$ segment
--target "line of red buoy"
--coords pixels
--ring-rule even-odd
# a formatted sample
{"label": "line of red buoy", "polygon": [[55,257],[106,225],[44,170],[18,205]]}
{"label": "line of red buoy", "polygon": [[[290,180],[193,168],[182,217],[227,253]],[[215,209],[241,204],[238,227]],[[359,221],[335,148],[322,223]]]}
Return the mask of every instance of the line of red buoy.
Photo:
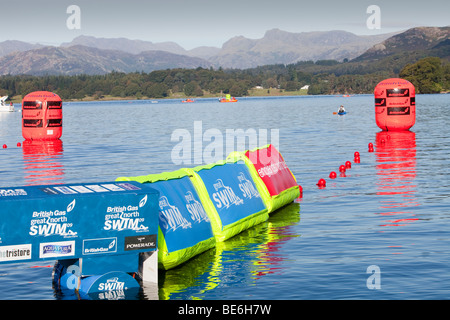
{"label": "line of red buoy", "polygon": [[[3,149],[5,149],[9,147],[5,144],[3,144]],[[19,141],[17,144],[17,147],[21,147],[21,143]]]}
{"label": "line of red buoy", "polygon": [[[345,177],[345,174],[346,170],[351,169],[352,165],[351,161],[346,161],[344,165],[340,165],[339,167],[340,177]],[[321,189],[326,187],[326,180],[322,178],[321,178],[316,185]],[[353,162],[356,163],[360,163],[360,154],[357,150],[355,153],[354,151],[354,158]],[[335,171],[331,171],[329,175],[329,179],[333,179],[337,178],[337,174]],[[373,152],[373,145],[371,142],[369,145],[369,152]]]}
{"label": "line of red buoy", "polygon": [[[351,169],[352,165],[350,161],[346,161],[344,165],[340,165],[339,169],[340,175],[341,177],[345,177],[345,174],[346,170]],[[326,187],[326,180],[322,178],[321,178],[316,185],[321,189]],[[360,154],[357,150],[355,153],[354,151],[354,158],[353,162],[356,163],[360,163]],[[329,175],[329,179],[334,179],[338,177],[335,171],[331,171]],[[374,152],[374,148],[373,143],[369,143],[368,146],[368,152]]]}
{"label": "line of red buoy", "polygon": [[360,163],[360,156],[359,152],[356,151],[354,154],[354,163]]}

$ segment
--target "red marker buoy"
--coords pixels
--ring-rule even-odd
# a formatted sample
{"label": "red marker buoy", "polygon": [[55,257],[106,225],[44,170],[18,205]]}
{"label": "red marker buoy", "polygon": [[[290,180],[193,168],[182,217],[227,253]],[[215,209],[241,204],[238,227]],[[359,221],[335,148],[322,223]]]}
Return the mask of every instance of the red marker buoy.
{"label": "red marker buoy", "polygon": [[7,146],[6,144],[3,144],[3,147],[4,149],[8,147]]}
{"label": "red marker buoy", "polygon": [[415,123],[416,114],[415,93],[415,89],[413,84],[406,80],[398,78],[389,78],[378,83],[374,90],[375,106],[375,117],[377,126],[385,131],[398,131],[409,130]]}
{"label": "red marker buoy", "polygon": [[56,140],[60,138],[62,134],[62,100],[58,95],[52,92],[44,91],[37,91],[27,94],[22,101],[22,136],[27,140]]}
{"label": "red marker buoy", "polygon": [[17,147],[21,147],[21,143],[19,141],[17,144]]}
{"label": "red marker buoy", "polygon": [[319,180],[317,184],[319,187],[319,188],[323,188],[326,187],[326,180],[322,178],[320,179]]}
{"label": "red marker buoy", "polygon": [[360,157],[360,153],[356,151],[354,154],[355,159],[356,157]]}
{"label": "red marker buoy", "polygon": [[298,185],[300,194],[299,198],[300,197],[302,197],[303,189],[301,185]]}
{"label": "red marker buoy", "polygon": [[341,165],[339,168],[339,170],[342,174],[343,173],[347,170],[346,169],[345,165]]}
{"label": "red marker buoy", "polygon": [[360,157],[359,156],[357,157],[354,158],[354,163],[360,163]]}
{"label": "red marker buoy", "polygon": [[333,172],[330,172],[329,176],[331,179],[335,179],[337,176],[336,172],[332,171]]}
{"label": "red marker buoy", "polygon": [[374,150],[373,143],[369,143],[368,146],[369,149],[368,152],[374,152]]}
{"label": "red marker buoy", "polygon": [[350,169],[351,167],[351,162],[350,161],[346,161],[345,164],[346,169]]}

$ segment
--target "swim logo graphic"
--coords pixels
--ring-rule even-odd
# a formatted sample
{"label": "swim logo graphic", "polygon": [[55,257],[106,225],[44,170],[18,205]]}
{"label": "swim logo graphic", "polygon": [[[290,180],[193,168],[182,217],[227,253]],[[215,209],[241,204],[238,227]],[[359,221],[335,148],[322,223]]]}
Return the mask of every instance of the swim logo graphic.
{"label": "swim logo graphic", "polygon": [[105,216],[104,230],[110,230],[119,231],[130,230],[138,232],[147,232],[149,228],[144,225],[146,219],[140,216],[139,208],[142,208],[147,202],[147,195],[145,195],[139,202],[137,206],[133,205],[115,206],[110,207],[109,205],[107,208],[107,213]]}
{"label": "swim logo graphic", "polygon": [[189,223],[186,218],[182,215],[179,209],[175,206],[170,204],[168,198],[165,196],[161,196],[159,199],[159,206],[160,212],[159,219],[160,225],[163,230],[170,231],[174,231],[181,227],[181,228],[185,229],[193,227],[190,221]]}
{"label": "swim logo graphic", "polygon": [[215,191],[212,195],[215,205],[218,209],[226,208],[227,210],[230,206],[234,205],[238,206],[244,203],[243,199],[239,198],[231,187],[224,185],[222,179],[217,179],[213,185]]}
{"label": "swim logo graphic", "polygon": [[186,207],[191,216],[191,218],[195,223],[208,222],[210,221],[203,207],[199,201],[195,199],[194,195],[191,191],[187,191],[185,195],[186,202]]}
{"label": "swim logo graphic", "polygon": [[260,194],[259,193],[256,189],[252,182],[248,179],[247,178],[243,172],[240,172],[237,178],[238,178],[239,182],[239,187],[242,192],[243,197],[250,199],[255,198],[260,198]]}
{"label": "swim logo graphic", "polygon": [[33,211],[32,218],[30,222],[30,229],[29,234],[32,236],[42,236],[46,237],[56,235],[62,236],[66,238],[77,237],[77,232],[73,231],[74,224],[69,221],[68,214],[69,213],[74,210],[76,203],[75,199],[70,202],[64,210],[57,209],[53,210],[47,210]]}

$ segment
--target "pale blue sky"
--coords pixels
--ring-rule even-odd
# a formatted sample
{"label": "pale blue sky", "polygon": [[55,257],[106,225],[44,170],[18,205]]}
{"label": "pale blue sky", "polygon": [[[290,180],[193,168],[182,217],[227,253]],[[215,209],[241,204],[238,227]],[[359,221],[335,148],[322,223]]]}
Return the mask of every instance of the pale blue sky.
{"label": "pale blue sky", "polygon": [[[348,1],[314,0],[310,1],[294,0],[229,0],[225,1],[203,0],[119,0],[0,0],[2,17],[0,41],[11,40],[18,40],[49,45],[58,45],[63,42],[69,42],[77,36],[82,35],[111,38],[122,37],[156,42],[173,41],[188,49],[203,45],[221,47],[223,43],[232,37],[241,35],[253,39],[261,38],[267,30],[278,28],[285,31],[294,32],[345,30],[361,35],[367,35],[399,31],[418,26],[450,26],[450,1],[446,0],[411,1],[359,0]],[[366,12],[368,5],[379,5],[381,12],[381,30],[367,29],[366,22],[370,15]],[[80,9],[80,30],[67,29],[66,22],[70,15],[65,12],[70,5],[78,5]]]}

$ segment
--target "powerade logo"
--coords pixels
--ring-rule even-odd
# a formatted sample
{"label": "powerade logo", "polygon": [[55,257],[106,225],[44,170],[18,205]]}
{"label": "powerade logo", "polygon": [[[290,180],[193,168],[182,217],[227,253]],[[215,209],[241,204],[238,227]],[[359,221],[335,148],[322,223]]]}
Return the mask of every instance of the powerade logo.
{"label": "powerade logo", "polygon": [[115,237],[109,237],[111,238],[92,239],[88,239],[83,241],[83,250],[82,248],[83,255],[89,255],[113,253],[117,252],[117,238]]}
{"label": "powerade logo", "polygon": [[410,108],[408,107],[388,107],[388,115],[410,115]]}
{"label": "powerade logo", "polygon": [[398,88],[394,89],[387,89],[386,92],[387,93],[387,97],[409,97],[409,89],[405,88],[406,89],[401,89]]}
{"label": "powerade logo", "polygon": [[135,236],[125,237],[125,245],[124,250],[127,251],[131,250],[154,249],[156,248],[156,235],[147,235],[143,236]]}
{"label": "powerade logo", "polygon": [[375,106],[377,107],[381,107],[386,106],[386,98],[375,98]]}

